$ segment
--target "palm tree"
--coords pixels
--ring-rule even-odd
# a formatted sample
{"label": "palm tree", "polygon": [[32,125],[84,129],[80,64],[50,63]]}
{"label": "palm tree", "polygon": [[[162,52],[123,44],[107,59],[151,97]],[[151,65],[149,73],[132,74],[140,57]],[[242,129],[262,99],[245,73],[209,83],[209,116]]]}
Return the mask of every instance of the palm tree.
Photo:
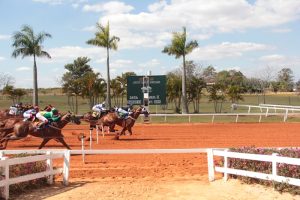
{"label": "palm tree", "polygon": [[110,77],[109,58],[109,51],[110,49],[117,50],[117,42],[121,41],[120,40],[118,37],[114,36],[110,36],[110,32],[109,21],[105,27],[103,26],[99,23],[96,24],[97,30],[97,31],[95,34],[95,38],[91,39],[87,41],[87,44],[93,45],[106,48],[107,56],[107,94],[106,103],[109,109],[111,108],[110,86]]}
{"label": "palm tree", "polygon": [[12,45],[14,48],[12,55],[15,58],[21,55],[22,57],[23,58],[27,56],[33,56],[34,61],[33,70],[33,105],[38,105],[38,89],[37,76],[37,72],[36,57],[44,57],[51,58],[51,56],[47,52],[42,49],[43,48],[42,44],[45,39],[47,38],[51,38],[50,34],[45,32],[41,32],[37,34],[35,34],[33,30],[30,26],[26,25],[24,25],[21,29],[21,31],[15,32],[13,35],[13,43]]}
{"label": "palm tree", "polygon": [[185,41],[187,40],[186,35],[186,29],[187,28],[183,27],[183,33],[178,32],[174,32],[171,44],[165,47],[164,48],[162,52],[167,54],[170,55],[175,55],[176,59],[181,57],[182,55],[183,60],[183,64],[182,83],[182,113],[184,114],[188,113],[188,108],[186,90],[186,65],[185,58],[187,54],[193,51],[198,45],[197,41],[195,40],[189,42]]}

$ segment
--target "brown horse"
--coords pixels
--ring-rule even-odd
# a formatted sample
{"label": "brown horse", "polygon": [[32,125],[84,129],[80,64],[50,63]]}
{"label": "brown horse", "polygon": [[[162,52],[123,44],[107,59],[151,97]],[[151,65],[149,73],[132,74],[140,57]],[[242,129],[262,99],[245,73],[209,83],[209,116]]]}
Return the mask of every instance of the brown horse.
{"label": "brown horse", "polygon": [[[88,122],[90,124],[90,128],[96,128],[96,127],[98,120],[109,113],[113,113],[115,111],[110,110],[110,111],[103,112],[98,116],[94,117],[92,112],[85,113],[82,117],[82,120]],[[116,131],[114,130],[114,126],[111,126],[110,129],[111,133],[112,132]]]}
{"label": "brown horse", "polygon": [[70,149],[69,145],[65,142],[64,137],[61,131],[61,130],[64,126],[70,122],[72,122],[76,124],[80,124],[80,120],[69,112],[63,116],[59,122],[55,122],[50,125],[49,127],[41,129],[36,129],[36,125],[33,122],[29,121],[20,121],[15,124],[12,133],[9,133],[3,137],[0,141],[1,144],[0,149],[5,149],[7,146],[8,141],[13,140],[18,140],[26,137],[29,135],[31,135],[35,137],[39,137],[43,139],[42,143],[40,144],[39,149],[40,149],[46,145],[46,143],[52,139],[54,139],[59,142],[63,144],[66,148]]}
{"label": "brown horse", "polygon": [[129,115],[127,119],[123,119],[119,118],[118,114],[114,112],[115,113],[110,113],[98,120],[97,125],[100,125],[98,126],[102,127],[102,132],[104,126],[108,126],[110,127],[115,125],[116,124],[122,127],[122,129],[120,133],[117,132],[115,136],[115,139],[119,140],[120,135],[125,135],[125,131],[127,130],[131,133],[129,134],[132,135],[132,127],[134,126],[136,119],[140,116],[138,115],[143,114],[147,116],[149,115],[149,112],[142,106],[133,111],[134,112],[130,115]]}

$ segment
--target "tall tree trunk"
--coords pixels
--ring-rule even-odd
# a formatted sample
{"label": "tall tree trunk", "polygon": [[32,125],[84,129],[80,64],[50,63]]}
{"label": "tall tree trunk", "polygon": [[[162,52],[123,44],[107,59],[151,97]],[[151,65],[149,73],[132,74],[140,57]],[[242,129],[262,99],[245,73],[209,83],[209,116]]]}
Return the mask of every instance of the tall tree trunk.
{"label": "tall tree trunk", "polygon": [[110,89],[110,74],[109,59],[109,49],[107,46],[107,92],[106,103],[109,110],[111,108],[111,104]]}
{"label": "tall tree trunk", "polygon": [[35,53],[34,55],[34,59],[33,74],[33,102],[32,100],[33,104],[33,105],[37,105],[38,107],[38,89],[37,74],[36,58]]}
{"label": "tall tree trunk", "polygon": [[185,59],[185,55],[183,55],[183,66],[182,81],[182,114],[186,114],[189,113],[188,108],[186,93],[186,70]]}
{"label": "tall tree trunk", "polygon": [[78,97],[76,93],[75,96],[75,114],[78,114]]}

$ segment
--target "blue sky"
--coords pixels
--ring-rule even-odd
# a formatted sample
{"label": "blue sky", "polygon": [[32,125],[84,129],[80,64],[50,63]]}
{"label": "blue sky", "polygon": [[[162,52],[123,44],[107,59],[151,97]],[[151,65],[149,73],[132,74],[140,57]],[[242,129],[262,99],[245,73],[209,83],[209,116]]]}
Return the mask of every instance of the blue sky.
{"label": "blue sky", "polygon": [[140,75],[146,74],[150,69],[153,75],[164,74],[180,66],[182,60],[160,53],[164,46],[170,44],[173,31],[182,31],[182,27],[186,26],[189,40],[197,40],[200,46],[187,57],[202,66],[213,65],[218,71],[232,69],[239,70],[249,77],[265,77],[266,68],[272,69],[273,77],[283,67],[292,68],[296,82],[300,77],[300,57],[299,50],[300,42],[299,38],[300,32],[300,0],[229,0],[170,0],[117,1],[73,0],[0,0],[0,72],[12,75],[15,79],[15,87],[32,88],[32,58],[12,58],[11,35],[25,24],[29,25],[37,32],[45,31],[53,36],[44,42],[44,49],[51,54],[53,59],[37,58],[39,87],[52,87],[59,86],[59,80],[64,72],[64,65],[71,62],[79,56],[86,56],[91,58],[90,65],[105,78],[106,74],[106,55],[104,49],[88,45],[86,41],[94,37],[96,21],[106,25],[109,20],[112,34],[120,37],[119,50],[111,53],[111,74],[113,78],[125,71],[133,71]]}

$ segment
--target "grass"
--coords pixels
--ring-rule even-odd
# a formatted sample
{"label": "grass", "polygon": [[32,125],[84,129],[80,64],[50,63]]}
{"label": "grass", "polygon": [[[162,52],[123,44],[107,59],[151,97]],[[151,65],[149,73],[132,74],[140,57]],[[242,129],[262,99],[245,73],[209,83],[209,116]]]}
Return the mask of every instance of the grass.
{"label": "grass", "polygon": [[[260,103],[274,104],[293,105],[300,106],[300,97],[293,93],[288,94],[269,94],[265,96],[265,103],[262,95],[244,95],[244,101],[238,103],[242,104],[257,105]],[[52,104],[62,112],[65,112],[69,110],[72,111],[72,110],[68,103],[68,97],[56,91],[54,92],[40,94],[39,99],[39,104],[41,108],[49,104]],[[175,108],[173,103],[169,103],[166,110],[164,106],[156,105],[150,105],[150,109],[151,113],[166,113],[170,114],[175,113]],[[208,97],[203,96],[200,102],[200,113],[215,113],[213,103],[208,101]],[[231,102],[224,102],[222,106],[222,113],[244,113],[248,112],[248,107],[240,107],[236,110],[232,111],[231,108]],[[79,98],[78,105],[79,115],[90,111],[88,101],[85,99]],[[212,116],[191,116],[191,123],[195,122],[212,123]],[[235,116],[215,116],[214,121],[215,123],[222,122],[235,122],[236,118]],[[167,122],[178,123],[188,123],[190,118],[186,117],[167,117]],[[238,122],[258,122],[260,116],[239,116]],[[8,108],[12,105],[12,101],[3,96],[0,96],[0,108],[3,109]],[[261,122],[282,122],[284,117],[278,116],[266,117],[262,116]],[[152,117],[150,121],[159,123],[164,122],[165,118],[163,117]],[[32,98],[31,96],[27,96],[22,99],[22,103],[30,103]],[[287,119],[290,122],[298,122],[300,121],[298,117],[291,117]],[[261,109],[252,108],[250,113],[259,113]],[[190,113],[193,113],[194,108],[190,104]],[[270,109],[270,113],[275,111],[271,110]],[[279,112],[285,112],[283,111],[276,111]]]}

